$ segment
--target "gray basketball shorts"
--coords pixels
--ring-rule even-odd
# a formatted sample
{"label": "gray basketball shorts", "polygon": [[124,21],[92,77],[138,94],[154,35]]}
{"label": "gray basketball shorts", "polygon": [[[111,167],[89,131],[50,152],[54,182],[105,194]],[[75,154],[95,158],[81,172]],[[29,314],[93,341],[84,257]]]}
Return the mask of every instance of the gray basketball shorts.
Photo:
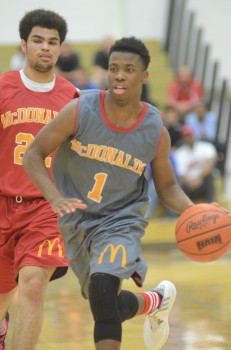
{"label": "gray basketball shorts", "polygon": [[88,295],[89,278],[93,273],[104,273],[114,275],[121,279],[129,279],[131,276],[138,286],[142,286],[147,270],[147,264],[140,256],[141,251],[140,240],[144,233],[145,226],[145,222],[135,217],[130,218],[126,217],[115,217],[115,213],[106,216],[90,215],[85,214],[79,211],[75,216],[73,224],[63,222],[60,228],[65,245],[66,253],[70,266],[78,278],[81,288],[83,296],[87,299]]}

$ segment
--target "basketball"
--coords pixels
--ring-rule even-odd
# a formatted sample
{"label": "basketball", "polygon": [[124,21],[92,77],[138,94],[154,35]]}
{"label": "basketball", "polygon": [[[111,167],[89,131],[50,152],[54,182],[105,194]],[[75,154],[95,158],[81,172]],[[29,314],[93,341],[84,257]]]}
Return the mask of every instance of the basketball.
{"label": "basketball", "polygon": [[202,262],[210,262],[218,259],[228,252],[231,246],[231,218],[224,209],[214,204],[203,204],[194,205],[186,209],[180,216],[177,221],[175,229],[176,241],[177,245],[184,255],[195,261]]}

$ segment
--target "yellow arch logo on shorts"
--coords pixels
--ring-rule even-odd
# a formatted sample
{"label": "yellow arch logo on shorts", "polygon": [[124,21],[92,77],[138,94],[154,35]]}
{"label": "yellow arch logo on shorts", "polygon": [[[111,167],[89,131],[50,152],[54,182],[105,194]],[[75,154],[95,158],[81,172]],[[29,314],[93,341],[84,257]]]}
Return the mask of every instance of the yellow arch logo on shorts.
{"label": "yellow arch logo on shorts", "polygon": [[121,267],[125,269],[126,267],[126,250],[123,244],[120,244],[115,247],[113,244],[108,244],[104,249],[100,255],[98,259],[98,264],[101,264],[108,249],[110,249],[110,263],[114,263],[116,256],[120,249],[121,251]]}
{"label": "yellow arch logo on shorts", "polygon": [[60,239],[58,238],[54,238],[56,239],[50,240],[49,239],[42,241],[44,242],[40,244],[38,251],[38,256],[42,256],[43,251],[46,244],[47,244],[47,255],[51,255],[53,251],[54,246],[57,242],[58,250],[58,256],[62,258],[64,257],[62,247],[60,243]]}

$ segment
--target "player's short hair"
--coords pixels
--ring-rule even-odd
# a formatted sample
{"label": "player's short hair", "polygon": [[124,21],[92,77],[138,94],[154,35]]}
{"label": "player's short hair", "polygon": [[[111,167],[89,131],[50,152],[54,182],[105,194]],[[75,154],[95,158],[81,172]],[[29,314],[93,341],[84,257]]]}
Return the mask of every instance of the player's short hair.
{"label": "player's short hair", "polygon": [[19,28],[20,38],[25,40],[26,41],[27,41],[30,34],[33,28],[33,27],[38,26],[44,28],[51,29],[55,29],[58,31],[60,39],[60,43],[62,43],[65,39],[67,32],[67,24],[65,19],[57,13],[53,11],[49,10],[41,9],[36,9],[29,12],[27,12],[21,20],[19,24]]}
{"label": "player's short hair", "polygon": [[143,62],[145,71],[147,69],[151,59],[150,60],[150,55],[148,50],[144,43],[139,39],[133,36],[131,37],[124,37],[119,40],[116,41],[112,46],[109,53],[109,57],[113,52],[125,52],[132,53],[136,54],[140,56]]}

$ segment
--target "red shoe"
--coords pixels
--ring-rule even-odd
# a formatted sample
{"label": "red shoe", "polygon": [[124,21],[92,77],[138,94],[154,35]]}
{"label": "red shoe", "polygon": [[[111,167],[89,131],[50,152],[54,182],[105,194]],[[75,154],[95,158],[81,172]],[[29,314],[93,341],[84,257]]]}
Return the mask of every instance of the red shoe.
{"label": "red shoe", "polygon": [[6,329],[5,333],[2,335],[0,335],[0,350],[6,350],[5,344],[5,340],[7,332],[9,320],[9,313],[7,312],[5,319]]}

